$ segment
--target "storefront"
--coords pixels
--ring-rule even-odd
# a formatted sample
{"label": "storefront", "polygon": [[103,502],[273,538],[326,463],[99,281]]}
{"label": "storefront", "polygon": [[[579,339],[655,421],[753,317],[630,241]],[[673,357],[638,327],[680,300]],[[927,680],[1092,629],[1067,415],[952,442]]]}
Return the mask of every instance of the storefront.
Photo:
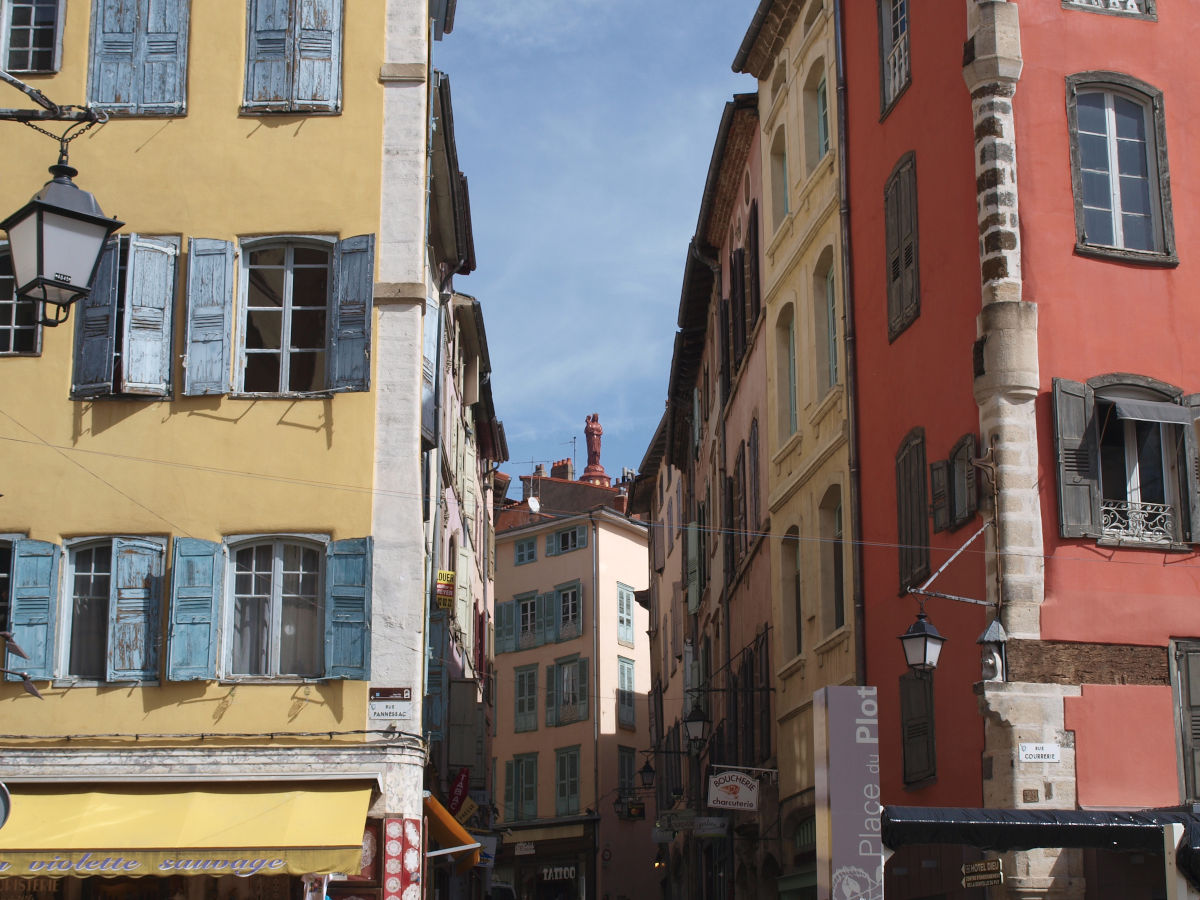
{"label": "storefront", "polygon": [[513,829],[513,837],[507,837],[498,855],[496,878],[513,885],[518,900],[589,900],[595,895],[589,886],[595,884],[595,845],[590,823],[576,823],[567,827],[532,829],[523,832]]}

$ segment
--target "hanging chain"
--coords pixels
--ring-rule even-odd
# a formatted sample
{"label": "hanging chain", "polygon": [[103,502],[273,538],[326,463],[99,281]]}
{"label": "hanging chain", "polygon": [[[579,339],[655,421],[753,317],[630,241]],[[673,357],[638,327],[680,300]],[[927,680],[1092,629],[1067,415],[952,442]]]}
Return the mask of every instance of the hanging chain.
{"label": "hanging chain", "polygon": [[67,165],[68,147],[70,142],[81,136],[97,124],[105,124],[108,120],[108,114],[100,110],[96,110],[97,117],[83,122],[72,122],[60,136],[28,120],[22,122],[32,129],[57,141],[60,147],[59,165]]}

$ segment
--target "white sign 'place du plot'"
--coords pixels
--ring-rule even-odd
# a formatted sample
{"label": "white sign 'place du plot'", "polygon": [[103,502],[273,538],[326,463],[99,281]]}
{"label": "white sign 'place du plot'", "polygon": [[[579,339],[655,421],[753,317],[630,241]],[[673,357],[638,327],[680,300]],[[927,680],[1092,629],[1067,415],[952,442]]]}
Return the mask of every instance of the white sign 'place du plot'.
{"label": "white sign 'place du plot'", "polygon": [[725,771],[709,777],[709,782],[707,803],[710,808],[756,811],[759,807],[758,800],[759,785],[756,779],[738,771]]}

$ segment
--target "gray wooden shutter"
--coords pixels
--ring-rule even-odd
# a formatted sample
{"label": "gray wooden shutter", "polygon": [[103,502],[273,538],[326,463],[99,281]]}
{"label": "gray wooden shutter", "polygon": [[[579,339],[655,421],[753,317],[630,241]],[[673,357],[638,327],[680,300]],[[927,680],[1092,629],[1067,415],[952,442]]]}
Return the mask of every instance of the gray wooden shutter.
{"label": "gray wooden shutter", "polygon": [[186,348],[184,360],[184,394],[190,396],[224,394],[230,391],[230,346],[232,330],[234,263],[234,248],[230,241],[192,237],[189,241],[188,263]]}
{"label": "gray wooden shutter", "polygon": [[518,760],[522,770],[520,782],[521,790],[520,804],[521,808],[521,817],[525,819],[537,818],[537,793],[538,789],[537,772],[537,759],[535,755],[530,755]]}
{"label": "gray wooden shutter", "polygon": [[900,180],[901,197],[900,212],[899,250],[902,269],[901,301],[903,326],[909,324],[919,313],[918,242],[917,215],[917,194],[915,172],[915,158],[911,158],[901,171]]}
{"label": "gray wooden shutter", "polygon": [[1095,427],[1093,419],[1094,405],[1094,392],[1084,384],[1055,377],[1053,381],[1053,397],[1057,463],[1060,534],[1064,538],[1099,536],[1099,504],[1100,494]]}
{"label": "gray wooden shutter", "polygon": [[950,489],[950,464],[946,461],[939,460],[929,464],[931,499],[930,511],[933,521],[933,528],[935,533],[947,530],[950,525],[950,508],[951,504]]}
{"label": "gray wooden shutter", "polygon": [[219,543],[180,536],[174,540],[172,563],[172,580],[170,622],[168,645],[168,679],[172,681],[213,680],[216,676],[216,647],[222,584],[222,549]]}
{"label": "gray wooden shutter", "polygon": [[756,323],[761,311],[761,284],[759,272],[759,233],[757,200],[751,202],[747,223],[746,259],[745,264],[748,300],[750,309],[749,320],[751,328]]}
{"label": "gray wooden shutter", "polygon": [[186,101],[189,0],[141,0],[141,19],[137,37],[139,62],[138,81],[138,112],[145,114],[178,115],[185,111]]}
{"label": "gray wooden shutter", "polygon": [[73,380],[71,396],[75,398],[102,396],[113,393],[113,376],[119,264],[119,239],[112,239],[107,243],[97,268],[92,290],[76,303],[76,313]]}
{"label": "gray wooden shutter", "polygon": [[547,727],[557,726],[558,722],[556,664],[546,665],[546,691],[545,721]]}
{"label": "gray wooden shutter", "polygon": [[134,113],[137,109],[139,96],[142,43],[138,38],[139,0],[94,0],[92,14],[91,54],[89,70],[88,103],[112,113]]}
{"label": "gray wooden shutter", "polygon": [[558,549],[557,533],[551,533],[546,535],[545,548],[545,554],[547,557],[557,555]]}
{"label": "gray wooden shutter", "polygon": [[341,81],[342,0],[296,0],[296,19],[293,24],[294,60],[292,93],[293,109],[309,111],[336,111],[340,109]]}
{"label": "gray wooden shutter", "polygon": [[511,601],[496,605],[496,618],[495,627],[496,653],[512,652],[515,648],[514,627],[515,603]]}
{"label": "gray wooden shutter", "polygon": [[248,0],[247,53],[243,108],[249,111],[285,111],[291,108],[293,57],[295,48],[289,12],[291,0]]}
{"label": "gray wooden shutter", "polygon": [[[1181,495],[1187,498],[1186,507],[1188,514],[1188,528],[1184,533],[1188,541],[1200,543],[1200,450],[1197,439],[1195,422],[1181,426],[1183,430],[1186,465],[1181,467]],[[1200,394],[1192,394],[1182,398],[1183,405],[1191,411],[1194,420],[1200,413]]]}
{"label": "gray wooden shutter", "polygon": [[588,545],[588,535],[589,529],[588,525],[578,525],[576,528],[576,544],[578,549],[586,548]]}
{"label": "gray wooden shutter", "polygon": [[700,537],[697,522],[691,522],[687,524],[686,537],[686,551],[687,555],[686,566],[687,592],[688,613],[694,614],[699,611],[700,595],[699,568],[700,550]]}
{"label": "gray wooden shutter", "polygon": [[902,192],[898,178],[894,176],[885,187],[886,273],[887,283],[887,312],[889,336],[893,337],[901,331],[903,268],[901,255],[900,232]]}
{"label": "gray wooden shutter", "polygon": [[[10,626],[15,641],[29,657],[25,659],[8,654],[6,667],[19,672],[25,672],[38,681],[53,678],[55,633],[60,547],[51,543],[25,539],[14,540],[12,551],[12,581],[10,591]],[[14,680],[16,676],[9,675],[7,680]]]}
{"label": "gray wooden shutter", "polygon": [[909,672],[900,677],[900,699],[903,752],[903,779],[905,784],[912,784],[934,777],[936,773],[936,758],[933,698],[933,683],[932,676]]}
{"label": "gray wooden shutter", "polygon": [[561,631],[561,605],[556,591],[539,594],[536,601],[539,629],[539,642],[550,643],[557,640]]}
{"label": "gray wooden shutter", "polygon": [[589,712],[589,660],[585,658],[577,661],[578,671],[577,683],[578,687],[578,720],[587,720]]}
{"label": "gray wooden shutter", "polygon": [[365,391],[369,388],[371,319],[373,310],[374,260],[374,234],[352,237],[339,241],[335,253],[332,317],[329,327],[330,343],[327,354],[328,382],[331,389],[345,391]]}
{"label": "gray wooden shutter", "polygon": [[514,789],[514,761],[510,760],[505,762],[504,812],[504,817],[505,821],[511,821],[515,818]]}
{"label": "gray wooden shutter", "polygon": [[107,681],[112,682],[147,681],[157,679],[159,662],[160,614],[165,549],[162,543],[142,539],[114,538],[112,547],[114,584],[110,598],[110,616],[108,638]]}
{"label": "gray wooden shutter", "polygon": [[372,558],[370,537],[331,542],[326,555],[325,592],[325,677],[367,681],[370,677],[370,634]]}
{"label": "gray wooden shutter", "polygon": [[1195,801],[1200,794],[1200,726],[1200,643],[1180,641],[1177,645],[1175,655],[1178,678],[1178,694],[1180,706],[1180,731],[1182,739],[1184,784],[1187,801]]}
{"label": "gray wooden shutter", "polygon": [[152,240],[133,234],[129,236],[125,282],[122,345],[122,367],[120,388],[123,393],[163,397],[170,396],[174,300],[177,250],[170,242]]}

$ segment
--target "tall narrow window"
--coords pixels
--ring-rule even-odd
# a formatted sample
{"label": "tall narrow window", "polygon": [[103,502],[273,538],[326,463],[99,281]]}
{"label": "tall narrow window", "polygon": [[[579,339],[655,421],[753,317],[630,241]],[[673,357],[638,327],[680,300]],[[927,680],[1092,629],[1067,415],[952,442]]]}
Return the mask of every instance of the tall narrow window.
{"label": "tall narrow window", "polygon": [[1178,717],[1178,733],[1182,738],[1179,750],[1182,757],[1181,769],[1184,777],[1184,796],[1190,803],[1200,798],[1200,641],[1175,641],[1172,671],[1176,709]]}
{"label": "tall narrow window", "polygon": [[537,779],[537,753],[517,755],[505,763],[505,784],[504,791],[505,819],[511,821],[532,819],[537,817],[538,784]]}
{"label": "tall narrow window", "polygon": [[73,555],[73,577],[70,644],[67,675],[88,679],[101,680],[105,677],[111,577],[111,543],[105,543],[77,550]]}
{"label": "tall narrow window", "polygon": [[770,153],[770,175],[772,207],[772,223],[774,229],[778,229],[789,212],[789,193],[786,137],[784,129],[781,125],[773,137]]}
{"label": "tall narrow window", "polygon": [[824,58],[820,58],[811,67],[806,80],[804,94],[804,124],[805,174],[811,174],[829,150],[828,108]]}
{"label": "tall narrow window", "polygon": [[635,602],[633,589],[623,584],[617,584],[618,604],[617,614],[618,630],[618,642],[630,646],[634,645],[634,612],[633,607]]}
{"label": "tall narrow window", "polygon": [[816,339],[816,371],[819,396],[824,396],[838,381],[838,320],[835,281],[833,247],[826,247],[820,255],[812,282],[814,323]]}
{"label": "tall narrow window", "polygon": [[256,676],[277,675],[320,676],[323,672],[324,614],[322,579],[322,554],[313,546],[280,540],[236,547],[233,552],[234,598],[232,633],[231,674]]}
{"label": "tall narrow window", "polygon": [[885,207],[888,332],[889,340],[894,341],[920,314],[918,250],[917,199],[915,156],[910,151],[897,163],[885,187]]}
{"label": "tall narrow window", "polygon": [[514,670],[514,731],[519,732],[537,730],[537,665],[519,667]]}
{"label": "tall narrow window", "polygon": [[65,0],[8,0],[0,11],[4,23],[5,69],[14,73],[49,73],[58,71],[60,65],[64,4]]}
{"label": "tall narrow window", "polygon": [[89,104],[116,115],[171,116],[183,114],[186,104],[189,2],[185,0],[127,0],[118,4],[107,0],[93,0],[91,50],[88,95]]}
{"label": "tall narrow window", "polygon": [[41,334],[35,302],[31,298],[17,298],[11,258],[6,246],[0,249],[0,355],[35,354],[39,353]]}
{"label": "tall narrow window", "polygon": [[1160,263],[1176,262],[1167,164],[1162,92],[1145,83],[1117,73],[1093,72],[1068,77],[1068,116],[1071,133],[1071,155],[1077,231],[1077,250],[1084,253],[1111,254]]}
{"label": "tall narrow window", "polygon": [[748,459],[748,471],[750,502],[750,517],[749,526],[756,537],[761,528],[761,500],[760,489],[758,421],[755,417],[751,423],[747,447]]}
{"label": "tall narrow window", "polygon": [[782,547],[782,575],[781,596],[786,597],[788,601],[785,612],[791,619],[791,631],[792,645],[790,649],[793,655],[800,655],[804,650],[803,633],[804,613],[802,599],[802,574],[800,533],[798,527],[794,526],[787,530]]}
{"label": "tall narrow window", "polygon": [[822,539],[821,544],[822,568],[821,576],[823,600],[824,631],[829,632],[845,625],[843,511],[840,485],[831,486],[822,499],[820,511]]}
{"label": "tall narrow window", "polygon": [[798,429],[797,365],[794,308],[792,304],[788,304],[781,313],[776,325],[776,396],[778,419],[779,443],[785,443]]}
{"label": "tall narrow window", "polygon": [[618,690],[617,694],[618,704],[618,724],[627,727],[635,727],[636,721],[634,661],[623,657],[618,657]]}
{"label": "tall narrow window", "polygon": [[336,112],[340,110],[342,90],[342,0],[250,0],[248,8],[247,56],[243,112]]}
{"label": "tall narrow window", "polygon": [[910,64],[907,7],[907,0],[877,0],[879,14],[881,81],[881,111],[886,113],[910,81]]}
{"label": "tall narrow window", "polygon": [[896,454],[896,490],[898,525],[899,582],[902,590],[915,584],[929,573],[929,534],[927,509],[926,462],[924,429],[917,427],[908,433]]}
{"label": "tall narrow window", "polygon": [[909,672],[900,677],[900,705],[903,748],[903,780],[906,786],[914,786],[936,777],[936,752],[934,722],[934,697],[932,672]]}
{"label": "tall narrow window", "polygon": [[637,786],[635,782],[636,768],[636,751],[634,747],[618,746],[617,751],[617,779],[619,791],[623,794],[631,793]]}
{"label": "tall narrow window", "polygon": [[822,76],[816,90],[817,112],[817,144],[818,152],[822,158],[830,150],[830,142],[828,118],[828,106],[826,77]]}
{"label": "tall narrow window", "polygon": [[579,797],[580,779],[579,760],[580,754],[578,746],[569,748],[556,750],[556,816],[576,815],[579,811]]}
{"label": "tall narrow window", "polygon": [[323,247],[288,244],[252,250],[248,254],[244,336],[244,363],[241,389],[248,393],[277,393],[322,391],[325,387],[326,316],[329,302],[331,253]]}

